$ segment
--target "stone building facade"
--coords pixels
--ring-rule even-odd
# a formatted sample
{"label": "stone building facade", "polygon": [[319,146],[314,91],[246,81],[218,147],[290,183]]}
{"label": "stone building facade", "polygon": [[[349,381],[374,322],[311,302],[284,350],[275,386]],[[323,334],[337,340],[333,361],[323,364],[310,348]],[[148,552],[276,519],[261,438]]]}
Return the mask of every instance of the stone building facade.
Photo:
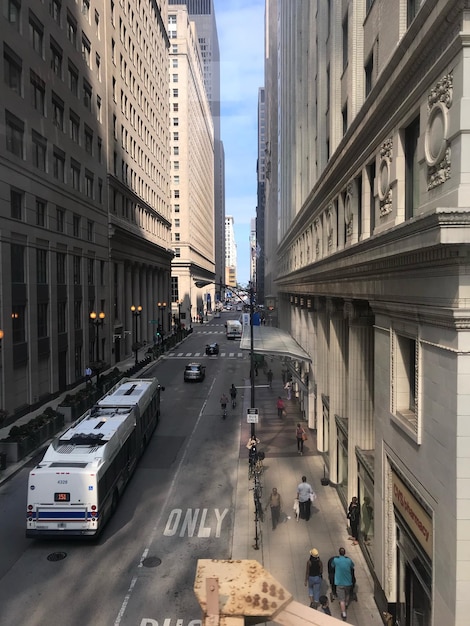
{"label": "stone building facade", "polygon": [[361,546],[376,582],[376,599],[381,609],[390,611],[400,625],[467,624],[470,607],[470,564],[468,532],[470,523],[469,382],[470,361],[469,308],[470,195],[467,177],[470,122],[468,48],[469,37],[468,2],[357,0],[339,2],[277,3],[279,91],[266,94],[269,121],[269,103],[279,100],[278,161],[269,165],[279,173],[279,203],[267,188],[267,213],[278,212],[277,289],[280,323],[311,355],[312,365],[291,362],[291,372],[310,427],[317,429],[318,443],[330,479],[346,506],[354,495],[361,501]]}

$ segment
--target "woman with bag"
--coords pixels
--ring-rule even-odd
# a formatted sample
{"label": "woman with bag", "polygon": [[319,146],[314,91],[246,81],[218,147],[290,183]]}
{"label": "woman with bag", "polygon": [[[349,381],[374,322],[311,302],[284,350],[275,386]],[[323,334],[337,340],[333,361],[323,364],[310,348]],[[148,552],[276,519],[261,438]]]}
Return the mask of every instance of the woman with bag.
{"label": "woman with bag", "polygon": [[303,449],[304,441],[307,440],[307,436],[306,432],[299,422],[297,424],[296,430],[297,448],[298,452],[301,456],[303,453]]}

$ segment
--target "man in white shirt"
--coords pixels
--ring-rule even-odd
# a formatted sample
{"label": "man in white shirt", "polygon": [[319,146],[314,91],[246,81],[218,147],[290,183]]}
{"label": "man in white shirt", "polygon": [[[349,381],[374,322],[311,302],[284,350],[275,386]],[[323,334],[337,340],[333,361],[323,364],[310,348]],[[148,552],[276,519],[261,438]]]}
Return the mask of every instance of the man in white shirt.
{"label": "man in white shirt", "polygon": [[297,490],[297,495],[299,502],[300,514],[300,518],[305,519],[307,522],[310,518],[311,500],[315,495],[311,485],[307,481],[306,476],[302,476],[302,482],[298,485]]}

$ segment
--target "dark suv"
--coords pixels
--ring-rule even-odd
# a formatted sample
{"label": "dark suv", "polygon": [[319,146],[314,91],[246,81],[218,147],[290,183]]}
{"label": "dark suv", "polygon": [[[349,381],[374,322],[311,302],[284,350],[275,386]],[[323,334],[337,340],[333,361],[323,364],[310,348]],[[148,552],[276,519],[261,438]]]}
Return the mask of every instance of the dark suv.
{"label": "dark suv", "polygon": [[205,366],[199,363],[191,363],[186,366],[184,372],[184,382],[190,382],[194,381],[196,382],[204,380],[205,376]]}
{"label": "dark suv", "polygon": [[206,355],[218,355],[219,353],[219,347],[218,343],[213,343],[206,345],[205,351]]}

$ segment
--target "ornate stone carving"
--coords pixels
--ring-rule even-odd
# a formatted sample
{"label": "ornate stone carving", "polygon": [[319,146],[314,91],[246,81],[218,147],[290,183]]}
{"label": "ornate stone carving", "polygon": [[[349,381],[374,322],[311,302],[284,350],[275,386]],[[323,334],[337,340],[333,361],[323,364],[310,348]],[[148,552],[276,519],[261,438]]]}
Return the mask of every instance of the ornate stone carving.
{"label": "ornate stone carving", "polygon": [[330,249],[333,245],[333,218],[334,208],[332,204],[330,204],[325,211],[326,231],[328,247]]}
{"label": "ornate stone carving", "polygon": [[439,81],[437,83],[428,95],[428,112],[430,113],[436,103],[443,103],[448,109],[452,105],[453,93],[453,75],[451,71],[450,73],[446,75]]}
{"label": "ornate stone carving", "polygon": [[450,168],[451,166],[451,148],[447,147],[444,154],[444,157],[440,163],[433,167],[428,167],[427,189],[430,190],[442,184],[447,180],[451,178]]}
{"label": "ornate stone carving", "polygon": [[448,142],[449,117],[448,110],[452,106],[453,96],[453,75],[450,73],[441,78],[428,95],[428,118],[425,133],[424,149],[426,162],[428,166],[427,179],[427,186],[428,190],[435,188],[450,178],[450,160],[451,154]]}
{"label": "ornate stone carving", "polygon": [[391,169],[391,164],[393,157],[393,138],[388,138],[382,145],[380,149],[380,160],[378,174],[378,186],[379,208],[379,216],[383,217],[392,211]]}
{"label": "ornate stone carving", "polygon": [[346,229],[346,233],[347,237],[351,237],[353,233],[354,204],[354,183],[349,183],[347,187],[344,203],[344,216]]}

